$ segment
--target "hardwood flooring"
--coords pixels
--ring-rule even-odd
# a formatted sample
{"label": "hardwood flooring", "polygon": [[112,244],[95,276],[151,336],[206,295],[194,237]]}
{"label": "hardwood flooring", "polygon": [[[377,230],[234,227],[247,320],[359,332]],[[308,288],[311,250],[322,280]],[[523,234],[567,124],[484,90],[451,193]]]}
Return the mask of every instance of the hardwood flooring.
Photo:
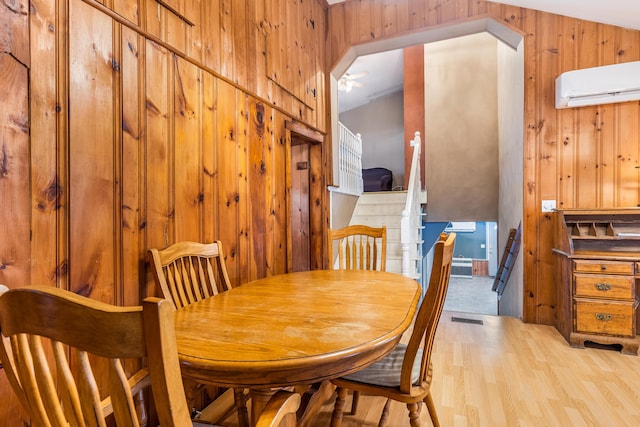
{"label": "hardwood flooring", "polygon": [[[433,362],[434,370],[433,395],[441,425],[445,427],[480,426],[494,427],[503,426],[596,426],[601,427],[640,426],[640,357],[625,355],[613,350],[592,348],[580,349],[571,348],[553,326],[525,324],[514,318],[445,311],[441,320],[434,349]],[[345,416],[342,427],[376,426],[384,403],[383,399],[362,395],[358,412],[355,416]],[[389,427],[409,426],[406,408],[396,402],[391,409]],[[329,426],[334,395],[325,404],[313,422],[312,427]],[[483,325],[453,322],[452,317],[481,320]],[[425,406],[420,418],[424,426],[432,426]]]}

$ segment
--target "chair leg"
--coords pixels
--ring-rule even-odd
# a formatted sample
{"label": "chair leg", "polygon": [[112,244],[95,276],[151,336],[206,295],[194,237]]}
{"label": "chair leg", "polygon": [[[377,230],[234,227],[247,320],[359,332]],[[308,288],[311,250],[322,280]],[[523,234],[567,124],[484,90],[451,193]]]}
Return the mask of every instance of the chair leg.
{"label": "chair leg", "polygon": [[354,390],[352,394],[352,399],[351,410],[348,415],[355,415],[356,413],[359,400],[360,392]]}
{"label": "chair leg", "polygon": [[346,397],[348,390],[337,386],[336,393],[337,394],[334,409],[332,415],[330,427],[340,427],[343,416],[343,413],[346,401]]}
{"label": "chair leg", "polygon": [[430,393],[425,397],[424,402],[426,403],[431,420],[434,427],[440,427],[440,425],[432,395]]}
{"label": "chair leg", "polygon": [[379,422],[378,427],[385,427],[387,423],[389,416],[389,408],[391,403],[391,399],[387,399],[380,418]]}
{"label": "chair leg", "polygon": [[407,407],[409,411],[409,418],[411,427],[420,427],[421,424],[419,419],[420,407],[422,403],[423,402],[418,402],[420,403],[409,403],[408,402]]}
{"label": "chair leg", "polygon": [[238,419],[238,423],[240,427],[248,427],[250,426],[248,413],[246,405],[246,398],[245,394],[244,389],[240,388],[234,388],[234,399],[237,412]]}

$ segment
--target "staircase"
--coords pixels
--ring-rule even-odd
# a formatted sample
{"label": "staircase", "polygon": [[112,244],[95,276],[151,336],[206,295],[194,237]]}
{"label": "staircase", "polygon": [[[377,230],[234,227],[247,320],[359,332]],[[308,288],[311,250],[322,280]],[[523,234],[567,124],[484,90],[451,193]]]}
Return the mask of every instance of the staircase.
{"label": "staircase", "polygon": [[356,205],[354,212],[350,221],[350,225],[359,224],[375,227],[386,226],[387,230],[387,250],[386,271],[402,274],[401,219],[407,196],[407,191],[392,191],[390,192],[370,192],[362,193]]}

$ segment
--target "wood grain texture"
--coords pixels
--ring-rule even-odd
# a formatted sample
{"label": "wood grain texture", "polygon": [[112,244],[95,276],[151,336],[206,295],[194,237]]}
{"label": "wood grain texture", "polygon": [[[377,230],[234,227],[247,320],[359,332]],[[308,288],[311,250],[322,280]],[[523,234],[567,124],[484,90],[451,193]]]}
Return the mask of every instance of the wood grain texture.
{"label": "wood grain texture", "polygon": [[[178,351],[184,374],[200,381],[214,384],[264,388],[297,384],[309,384],[348,373],[367,365],[381,357],[394,347],[402,334],[411,324],[420,295],[419,287],[414,280],[392,273],[365,271],[333,271],[317,270],[275,276],[258,280],[185,307],[176,313],[176,328]],[[202,321],[210,316],[217,326],[213,329],[211,321]],[[278,315],[287,311],[287,316]],[[292,305],[296,310],[290,311]]]}
{"label": "wood grain texture", "polygon": [[[440,322],[432,356],[434,376],[431,389],[441,426],[531,426],[550,425],[575,426],[580,425],[592,427],[607,425],[631,426],[640,423],[639,394],[636,384],[640,381],[640,358],[595,348],[575,349],[570,347],[553,326],[526,324],[515,318],[477,315],[444,311]],[[343,425],[355,426],[376,425],[386,399],[362,394],[356,416],[345,416]],[[390,408],[389,426],[409,426],[405,404],[393,402]],[[310,426],[321,427],[329,425],[336,394],[328,399]],[[452,317],[471,318],[484,321],[483,326],[451,321]],[[419,418],[421,425],[430,426],[428,411],[423,408]],[[238,426],[230,421],[229,427]]]}
{"label": "wood grain texture", "polygon": [[[353,45],[487,16],[524,34],[525,71],[523,221],[524,317],[527,322],[554,323],[555,302],[549,219],[538,211],[542,198],[555,198],[559,207],[570,208],[595,203],[599,207],[634,206],[639,202],[640,105],[636,102],[558,112],[551,106],[553,69],[557,73],[588,64],[599,65],[640,60],[640,32],[483,1],[453,0],[408,0],[393,4],[381,1],[349,1],[327,8],[322,0],[303,2],[300,16],[295,2],[260,0],[246,8],[247,2],[201,1],[178,2],[178,12],[200,25],[191,26],[152,0],[103,2],[116,11],[90,0],[33,0],[29,10],[24,0],[0,4],[0,41],[4,82],[14,78],[14,65],[29,70],[28,82],[12,84],[10,92],[2,92],[2,141],[11,140],[15,123],[10,116],[27,97],[30,110],[28,143],[31,159],[26,168],[25,151],[13,160],[21,164],[32,185],[0,183],[11,188],[1,196],[27,209],[18,215],[6,213],[13,235],[0,243],[0,254],[11,254],[11,266],[0,271],[0,281],[14,287],[32,280],[78,289],[99,281],[96,299],[127,301],[154,292],[140,255],[146,247],[165,247],[184,233],[206,240],[221,238],[226,247],[234,246],[242,228],[225,205],[228,188],[235,188],[240,172],[247,176],[250,161],[233,176],[225,168],[238,152],[221,152],[230,115],[235,128],[236,96],[249,96],[249,102],[264,102],[268,125],[273,166],[264,182],[270,199],[261,215],[270,229],[265,274],[287,271],[287,137],[282,123],[293,118],[322,133],[328,130],[326,64],[333,64]],[[316,90],[315,101],[298,99],[300,79],[290,85],[274,81],[266,70],[270,46],[291,33],[305,46],[303,54],[290,56],[273,71],[299,70]],[[197,178],[179,195],[176,188],[176,128],[201,141]],[[192,108],[199,120],[195,128],[175,115],[176,56],[180,67],[198,76],[189,94],[198,99]],[[186,193],[203,195],[196,225],[177,224],[176,201]],[[245,57],[237,63],[256,61],[256,82],[248,82],[250,71],[246,70],[243,82],[228,54],[234,44],[246,46]],[[328,210],[326,192],[320,192],[321,228],[327,227]],[[304,19],[275,21],[281,6]],[[235,26],[234,10],[242,7],[247,25]],[[321,178],[326,180],[327,149],[321,149]],[[248,267],[255,252],[249,236]],[[247,194],[264,184],[248,182]],[[89,75],[98,78],[94,93]],[[312,39],[316,54],[306,50]],[[69,7],[78,19],[68,20]],[[84,22],[97,24],[90,32]],[[594,199],[585,189],[593,186]],[[555,34],[543,35],[549,27]]]}
{"label": "wood grain texture", "polygon": [[[223,240],[234,285],[287,270],[289,247],[286,236],[289,223],[286,207],[287,143],[284,123],[295,119],[305,129],[324,136],[327,116],[324,85],[324,41],[326,23],[322,1],[279,3],[299,20],[285,21],[275,30],[266,17],[271,1],[146,1],[38,0],[16,0],[0,5],[0,63],[4,88],[0,113],[3,147],[0,155],[3,221],[13,232],[0,243],[0,281],[12,287],[33,283],[54,285],[116,304],[138,304],[143,296],[158,293],[144,262],[147,247],[162,248],[183,239],[202,241]],[[270,41],[295,34],[299,50],[285,61],[296,75],[288,82],[275,84],[266,74],[266,48]],[[322,236],[328,210],[322,207],[315,235]],[[325,164],[318,162],[315,174],[322,177]],[[320,143],[317,158],[324,158],[326,148]],[[316,247],[317,259],[322,259],[322,242]]]}
{"label": "wood grain texture", "polygon": [[[0,246],[0,284],[5,284],[11,288],[30,280],[32,267],[29,262],[31,256],[29,215],[31,210],[31,201],[29,190],[32,168],[29,161],[30,150],[29,125],[29,73],[28,66],[29,57],[23,49],[28,49],[28,22],[26,18],[27,2],[8,2],[0,6],[0,84],[3,88],[0,92],[0,202],[0,221],[3,225],[4,235],[3,242]],[[3,371],[0,375],[0,419],[12,425],[21,425],[27,422],[28,418],[21,408],[20,404]],[[36,223],[39,227],[47,229],[52,223],[37,216]],[[43,269],[52,264],[43,264]],[[42,271],[35,268],[39,273],[41,278]],[[20,62],[21,56],[26,62]]]}

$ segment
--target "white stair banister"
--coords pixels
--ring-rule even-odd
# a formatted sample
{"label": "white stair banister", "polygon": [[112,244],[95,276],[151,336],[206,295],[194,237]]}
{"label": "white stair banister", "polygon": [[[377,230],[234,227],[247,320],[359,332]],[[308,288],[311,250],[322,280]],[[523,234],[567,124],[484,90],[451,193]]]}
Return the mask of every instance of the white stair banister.
{"label": "white stair banister", "polygon": [[360,133],[354,134],[339,121],[339,151],[338,155],[339,179],[339,187],[333,190],[343,193],[355,195],[360,195],[363,191],[362,166],[361,157],[362,159],[362,141]]}
{"label": "white stair banister", "polygon": [[420,154],[421,140],[419,132],[415,132],[414,138],[410,144],[413,148],[413,153],[407,191],[407,195],[405,207],[402,212],[401,225],[402,267],[402,273],[404,276],[421,279],[420,271],[421,263],[422,241],[421,237],[422,223],[421,205],[420,194],[421,190],[420,173]]}

